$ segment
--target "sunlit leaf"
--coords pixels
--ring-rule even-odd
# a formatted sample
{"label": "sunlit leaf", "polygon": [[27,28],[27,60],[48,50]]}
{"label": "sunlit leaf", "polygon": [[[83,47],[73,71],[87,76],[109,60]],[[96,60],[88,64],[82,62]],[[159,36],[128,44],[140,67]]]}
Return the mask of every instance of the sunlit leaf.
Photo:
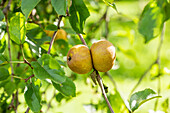
{"label": "sunlit leaf", "polygon": [[3,56],[1,52],[0,54],[0,64],[2,64],[8,61],[6,59],[4,56],[4,54]]}
{"label": "sunlit leaf", "polygon": [[[112,106],[113,109],[115,113],[119,113],[120,112],[124,113],[128,113],[128,109],[127,109],[123,99],[122,98],[119,92],[115,89],[114,91],[115,91],[114,95],[112,94],[109,96],[108,97]],[[116,103],[118,104],[113,104]]]}
{"label": "sunlit leaf", "polygon": [[69,11],[70,17],[69,15],[69,20],[72,27],[76,33],[84,33],[83,30],[86,19],[90,16],[90,14],[88,10],[83,1],[84,0],[72,0],[72,4]]}
{"label": "sunlit leaf", "polygon": [[60,84],[64,82],[66,78],[65,75],[64,70],[62,69],[57,61],[58,60],[53,59],[50,55],[46,54],[45,54],[40,58],[39,57],[38,61],[31,62],[31,66],[32,65],[34,69],[33,68],[33,72],[37,78],[42,79],[40,80],[50,79],[54,82],[56,83],[60,83]]}
{"label": "sunlit leaf", "polygon": [[168,12],[167,10],[169,6],[168,4],[167,6],[167,1],[165,0],[158,0],[156,1],[152,1],[147,4],[144,9],[141,16],[138,27],[139,32],[144,36],[145,40],[145,42],[147,42],[156,37],[160,34],[161,30],[162,30],[163,24],[169,17],[167,15],[169,14],[169,10]]}
{"label": "sunlit leaf", "polygon": [[21,9],[22,11],[25,15],[26,19],[27,19],[32,10],[41,0],[22,0],[21,5]]}
{"label": "sunlit leaf", "polygon": [[0,38],[0,53],[3,53],[6,47],[6,41],[4,36],[1,40]]}
{"label": "sunlit leaf", "polygon": [[70,78],[66,78],[66,81],[61,84],[57,84],[53,82],[53,86],[61,93],[66,96],[73,97],[77,96],[76,95],[76,88],[74,83]]}
{"label": "sunlit leaf", "polygon": [[169,113],[167,112],[169,108],[170,110],[169,103],[169,98],[165,99],[165,100],[162,104],[162,106],[164,110],[162,110],[166,113]]}
{"label": "sunlit leaf", "polygon": [[65,17],[66,13],[66,6],[67,6],[66,2],[67,4],[66,0],[51,0],[51,3],[58,15],[64,15]]}
{"label": "sunlit leaf", "polygon": [[151,89],[145,89],[145,90],[137,92],[133,94],[132,95],[130,98],[130,102],[129,102],[131,110],[134,111],[140,107],[138,106],[140,106],[144,103],[152,99],[156,98],[160,98],[162,96],[159,96],[155,93],[157,92],[155,92]]}
{"label": "sunlit leaf", "polygon": [[9,28],[10,36],[11,39],[18,44],[23,44],[25,40],[26,31],[25,22],[26,20],[22,13],[16,13],[15,16],[13,16],[10,20],[10,24]]}
{"label": "sunlit leaf", "polygon": [[40,111],[42,106],[41,107],[41,103],[40,105],[41,98],[39,90],[41,88],[37,85],[34,85],[34,83],[30,83],[32,84],[28,84],[27,89],[27,90],[24,95],[25,99],[26,102],[30,109],[34,112],[39,112]]}
{"label": "sunlit leaf", "polygon": [[2,67],[1,69],[0,67],[0,81],[1,81],[5,80],[10,76],[8,70]]}
{"label": "sunlit leaf", "polygon": [[106,5],[111,7],[118,13],[117,7],[116,7],[115,3],[112,2],[115,0],[103,0],[103,1]]}

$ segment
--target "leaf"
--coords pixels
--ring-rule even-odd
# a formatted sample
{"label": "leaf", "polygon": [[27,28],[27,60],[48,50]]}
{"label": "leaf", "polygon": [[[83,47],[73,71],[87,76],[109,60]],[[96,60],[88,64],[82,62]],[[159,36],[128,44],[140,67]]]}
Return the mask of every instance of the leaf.
{"label": "leaf", "polygon": [[4,36],[0,41],[0,53],[3,53],[6,47],[6,41]]}
{"label": "leaf", "polygon": [[40,1],[41,0],[22,0],[21,5],[21,9],[22,11],[25,15],[26,19],[27,19],[32,10]]}
{"label": "leaf", "polygon": [[66,8],[67,4],[66,0],[51,0],[51,3],[58,15],[64,15],[65,17],[66,13]]}
{"label": "leaf", "polygon": [[72,27],[76,33],[84,33],[83,30],[86,19],[90,16],[90,14],[88,10],[83,1],[84,0],[72,0],[72,4],[70,8],[69,14],[72,16],[69,17],[69,21]]}
{"label": "leaf", "polygon": [[[162,29],[163,25],[163,24],[168,17],[166,17],[165,10],[166,8],[165,7],[167,3],[167,1],[165,0],[160,0],[156,1],[152,1],[147,4],[144,9],[141,16],[140,20],[138,24],[138,29],[140,33],[144,36],[146,44],[148,42],[159,35]],[[169,12],[167,11],[166,11],[167,13]]]}
{"label": "leaf", "polygon": [[49,25],[45,27],[45,30],[56,31],[57,31],[58,27],[57,26],[53,24],[49,24]]}
{"label": "leaf", "polygon": [[42,109],[40,108],[42,107],[40,103],[41,99],[41,98],[39,90],[40,89],[38,85],[34,85],[34,83],[30,84],[26,87],[28,88],[26,92],[24,94],[25,100],[30,109],[34,112],[38,112]]}
{"label": "leaf", "polygon": [[8,80],[8,81],[5,85],[4,89],[8,95],[11,95],[14,91],[16,88],[16,84],[10,80]]}
{"label": "leaf", "polygon": [[62,69],[57,61],[58,60],[53,59],[50,55],[46,54],[45,54],[40,58],[39,57],[38,61],[31,62],[31,64],[33,67],[33,72],[37,78],[42,79],[40,80],[50,79],[54,82],[56,83],[60,83],[60,84],[64,82],[66,78],[65,75],[64,70]]}
{"label": "leaf", "polygon": [[[114,88],[115,94],[114,95],[112,94],[108,97],[110,101],[111,105],[114,105],[112,107],[115,113],[127,113],[128,111],[128,109],[127,109],[125,104],[124,101],[120,95],[120,93],[115,89]],[[115,104],[116,103],[118,104]]]}
{"label": "leaf", "polygon": [[55,48],[54,46],[55,50],[57,50],[57,53],[60,54],[60,53],[65,56],[67,55],[69,49],[68,45],[69,46],[67,42],[65,40],[61,39],[57,39],[54,44]]}
{"label": "leaf", "polygon": [[[4,15],[1,9],[0,12],[0,21],[2,21],[4,17]],[[1,3],[1,2],[0,1],[0,3]]]}
{"label": "leaf", "polygon": [[1,52],[0,55],[0,64],[2,64],[6,62],[7,62],[7,61],[3,55],[2,54]]}
{"label": "leaf", "polygon": [[165,5],[165,9],[163,10],[165,10],[165,14],[166,16],[165,21],[167,21],[170,17],[170,3],[168,3]]}
{"label": "leaf", "polygon": [[19,12],[15,13],[15,17],[14,15],[10,20],[10,24],[9,28],[10,36],[11,39],[18,44],[23,44],[25,40],[26,30],[25,24],[26,20],[22,13],[17,13]]}
{"label": "leaf", "polygon": [[0,67],[0,81],[1,81],[5,80],[10,76],[8,70],[2,67],[1,69]]}
{"label": "leaf", "polygon": [[116,7],[115,3],[111,3],[115,0],[103,0],[103,1],[106,5],[112,7],[118,14],[118,11]]}
{"label": "leaf", "polygon": [[145,89],[145,90],[137,92],[133,94],[132,95],[130,98],[130,102],[129,102],[131,110],[134,111],[137,109],[138,109],[138,107],[142,105],[144,103],[152,99],[156,98],[160,98],[162,96],[158,96],[152,89]]}
{"label": "leaf", "polygon": [[77,96],[76,95],[76,88],[74,83],[71,79],[67,77],[65,82],[64,82],[61,84],[57,84],[53,82],[52,82],[54,87],[61,93],[66,96],[73,97]]}

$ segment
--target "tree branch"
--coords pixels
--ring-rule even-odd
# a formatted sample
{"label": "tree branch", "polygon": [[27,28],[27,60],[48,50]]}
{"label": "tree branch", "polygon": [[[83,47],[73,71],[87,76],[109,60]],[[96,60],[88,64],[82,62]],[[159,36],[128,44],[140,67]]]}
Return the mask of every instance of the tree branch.
{"label": "tree branch", "polygon": [[[50,54],[51,49],[55,38],[57,34],[57,31],[55,31],[52,38],[50,42],[50,44],[47,54]],[[59,16],[58,25],[57,23],[58,29],[56,30],[60,29],[60,25],[63,15],[61,15]]]}
{"label": "tree branch", "polygon": [[[3,10],[3,12],[5,16],[6,25],[7,29],[6,27],[8,35],[8,46],[9,58],[10,62],[12,61],[11,49],[10,40],[9,26],[8,23],[8,13],[10,9],[10,7],[12,0],[9,0],[8,4],[7,5]],[[11,62],[10,65],[12,74],[11,72],[11,74],[12,76],[14,75],[14,71],[12,63]],[[12,78],[11,76],[11,81],[13,81],[13,77]]]}
{"label": "tree branch", "polygon": [[28,113],[30,109],[29,107],[28,107],[25,113]]}
{"label": "tree branch", "polygon": [[102,79],[99,74],[97,70],[96,72],[97,76],[96,77],[98,83],[100,87],[105,100],[111,112],[111,113],[115,113],[114,112],[108,99],[103,85]]}
{"label": "tree branch", "polygon": [[[129,95],[130,96],[135,90],[139,85],[143,79],[150,70],[154,64],[158,64],[159,68],[159,75],[160,73],[160,54],[163,42],[164,38],[164,35],[165,25],[164,25],[162,30],[160,38],[161,38],[160,41],[159,45],[158,46],[157,53],[157,57],[155,61],[148,67],[144,73],[140,78],[136,85],[134,87]],[[158,75],[158,77],[159,77],[159,76]]]}
{"label": "tree branch", "polygon": [[28,77],[29,78],[24,79],[26,83],[30,78],[31,78],[35,76],[34,74]]}

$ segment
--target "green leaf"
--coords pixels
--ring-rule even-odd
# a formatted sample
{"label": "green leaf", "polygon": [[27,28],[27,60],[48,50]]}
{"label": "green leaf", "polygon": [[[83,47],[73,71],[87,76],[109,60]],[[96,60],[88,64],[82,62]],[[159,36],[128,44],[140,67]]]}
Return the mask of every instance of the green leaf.
{"label": "green leaf", "polygon": [[130,102],[129,102],[131,110],[134,111],[140,107],[138,106],[140,106],[144,103],[152,99],[156,98],[160,98],[162,96],[158,96],[152,89],[145,89],[145,90],[137,92],[133,94],[132,95],[130,98]]}
{"label": "green leaf", "polygon": [[[0,12],[0,21],[2,21],[4,17],[4,15],[1,9]],[[1,3],[1,2],[0,1],[0,3]]]}
{"label": "green leaf", "polygon": [[167,1],[165,0],[159,0],[157,1],[152,1],[148,3],[145,7],[143,11],[138,25],[138,29],[140,33],[144,36],[145,40],[146,43],[152,39],[156,37],[160,34],[161,30],[162,30],[163,24],[168,17],[166,17],[166,13],[167,12],[168,15],[169,13],[168,14],[169,11],[165,11],[166,8],[165,7],[167,3]]}
{"label": "green leaf", "polygon": [[58,60],[53,59],[50,55],[46,54],[45,54],[40,58],[39,57],[38,61],[31,62],[31,64],[33,67],[33,72],[37,78],[42,79],[40,80],[50,79],[54,82],[56,83],[60,83],[60,84],[64,82],[66,78],[65,75],[64,70],[62,69],[57,61]]}
{"label": "green leaf", "polygon": [[0,64],[2,64],[6,62],[7,62],[7,61],[4,56],[4,54],[3,56],[1,52],[0,54]]}
{"label": "green leaf", "polygon": [[57,31],[58,27],[57,26],[53,24],[49,24],[49,25],[45,27],[45,30],[56,31]]}
{"label": "green leaf", "polygon": [[88,10],[83,1],[84,0],[72,0],[72,4],[70,8],[69,13],[71,16],[69,17],[69,21],[72,27],[76,33],[84,33],[83,30],[86,19],[90,16],[90,14]]}
{"label": "green leaf", "polygon": [[8,70],[2,67],[1,69],[0,67],[0,81],[1,81],[5,80],[10,76]]}
{"label": "green leaf", "polygon": [[67,4],[66,0],[51,0],[51,3],[58,15],[64,15],[65,17],[66,13],[66,10]]}
{"label": "green leaf", "polygon": [[18,44],[23,44],[25,40],[26,31],[25,22],[26,22],[25,18],[22,13],[16,13],[15,16],[13,16],[10,20],[10,24],[9,28],[10,36],[11,39]]}
{"label": "green leaf", "polygon": [[53,82],[52,82],[54,87],[61,93],[66,96],[73,97],[77,96],[76,95],[76,88],[74,83],[71,79],[67,77],[65,82],[64,82],[61,84],[57,84]]}
{"label": "green leaf", "polygon": [[54,46],[55,50],[57,50],[57,53],[60,54],[60,53],[65,56],[67,55],[69,49],[68,44],[65,40],[61,39],[57,39],[54,44],[55,48]]}
{"label": "green leaf", "polygon": [[166,22],[170,17],[170,3],[166,3],[165,7],[164,11],[165,9],[165,13],[166,17],[165,20]]}
{"label": "green leaf", "polygon": [[[128,112],[128,109],[127,109],[125,104],[124,101],[120,95],[120,94],[115,88],[114,92],[115,90],[115,94],[114,95],[112,94],[108,96],[108,100],[109,99],[113,109],[115,113],[124,113]],[[116,103],[118,104],[115,104]]]}
{"label": "green leaf", "polygon": [[40,89],[38,85],[34,85],[34,83],[30,84],[29,84],[27,88],[27,90],[24,95],[26,103],[27,103],[30,109],[34,112],[39,112],[40,111],[42,106],[41,107],[41,103],[40,105],[41,98],[39,90]]}
{"label": "green leaf", "polygon": [[6,41],[4,36],[0,41],[0,53],[3,53],[6,47]]}
{"label": "green leaf", "polygon": [[11,95],[14,91],[16,88],[16,84],[10,80],[8,80],[8,81],[5,85],[4,89],[8,95]]}
{"label": "green leaf", "polygon": [[21,5],[21,9],[22,11],[25,15],[26,19],[27,19],[32,10],[40,1],[41,0],[22,0]]}
{"label": "green leaf", "polygon": [[113,4],[113,0],[103,0],[103,1],[106,5],[111,7],[118,13],[117,7],[116,6],[114,2]]}

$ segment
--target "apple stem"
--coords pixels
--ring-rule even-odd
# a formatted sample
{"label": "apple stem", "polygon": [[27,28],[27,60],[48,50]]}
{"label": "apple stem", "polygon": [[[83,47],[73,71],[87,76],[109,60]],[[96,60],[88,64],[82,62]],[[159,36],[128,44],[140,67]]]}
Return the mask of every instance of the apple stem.
{"label": "apple stem", "polygon": [[[102,79],[99,74],[97,70],[95,69],[93,63],[93,59],[92,62],[93,68],[96,73],[96,78],[98,83],[100,87],[105,100],[111,112],[111,113],[115,113],[114,112],[108,99],[106,94],[102,80]],[[80,34],[77,35],[79,36],[81,41],[82,41],[83,44],[87,46],[87,45],[82,35]]]}
{"label": "apple stem", "polygon": [[79,34],[78,32],[78,36],[79,36],[81,41],[82,41],[83,44],[87,46],[87,45],[82,35],[83,34]]}
{"label": "apple stem", "polygon": [[[57,33],[57,31],[55,31],[52,38],[50,42],[50,44],[47,54],[50,54],[51,49],[56,35]],[[61,15],[59,16],[58,25],[57,23],[58,29],[56,30],[60,29],[60,25],[63,15]]]}

